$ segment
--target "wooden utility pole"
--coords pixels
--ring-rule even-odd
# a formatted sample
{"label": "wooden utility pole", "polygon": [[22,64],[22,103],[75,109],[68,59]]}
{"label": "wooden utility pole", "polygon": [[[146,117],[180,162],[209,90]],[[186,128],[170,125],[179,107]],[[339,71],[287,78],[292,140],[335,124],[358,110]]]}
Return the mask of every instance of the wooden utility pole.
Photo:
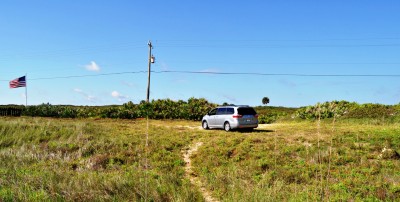
{"label": "wooden utility pole", "polygon": [[152,47],[151,41],[148,42],[149,49],[148,70],[148,79],[147,92],[147,96],[146,100],[147,104],[149,102],[150,90],[150,83],[151,67],[151,63],[154,63],[154,58],[151,53]]}

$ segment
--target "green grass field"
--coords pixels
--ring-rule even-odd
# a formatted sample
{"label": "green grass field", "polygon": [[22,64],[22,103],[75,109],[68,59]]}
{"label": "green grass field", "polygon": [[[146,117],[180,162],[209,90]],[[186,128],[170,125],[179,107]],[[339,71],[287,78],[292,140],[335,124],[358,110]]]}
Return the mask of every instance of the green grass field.
{"label": "green grass field", "polygon": [[[198,142],[203,143],[192,157],[192,164],[195,174],[215,199],[222,201],[395,201],[400,199],[400,123],[387,123],[383,120],[353,120],[293,121],[287,120],[272,124],[261,125],[253,132],[226,132],[222,130],[201,130],[199,122],[173,120],[150,120],[147,128],[147,120],[87,119],[59,119],[23,117],[15,118],[3,118],[0,122],[0,201],[204,201],[202,193],[197,186],[191,184],[185,173],[185,165],[182,152]],[[148,147],[146,147],[146,135],[148,139]]]}

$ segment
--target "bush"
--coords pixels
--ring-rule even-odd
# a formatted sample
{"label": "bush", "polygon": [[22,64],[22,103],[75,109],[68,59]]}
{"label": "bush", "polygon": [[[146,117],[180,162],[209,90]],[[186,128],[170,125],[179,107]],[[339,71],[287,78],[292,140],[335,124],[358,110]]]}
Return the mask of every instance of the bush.
{"label": "bush", "polygon": [[269,114],[270,115],[259,115],[258,120],[260,124],[268,124],[276,122],[276,121],[278,117],[278,115],[277,114],[273,115]]}
{"label": "bush", "polygon": [[392,106],[388,105],[376,104],[358,104],[354,102],[351,103],[346,101],[330,101],[332,102],[319,103],[313,106],[302,107],[296,111],[296,117],[303,119],[317,119],[320,117],[321,119],[337,117],[352,118],[360,119],[365,118],[381,118],[396,117],[400,115],[400,107],[397,105]]}
{"label": "bush", "polygon": [[273,123],[279,120],[280,119],[291,117],[292,114],[296,112],[297,108],[280,107],[268,106],[257,106],[259,107],[254,107],[254,108],[259,116],[259,123],[261,124],[265,124]]}
{"label": "bush", "polygon": [[175,119],[200,120],[211,109],[217,105],[210,103],[204,98],[196,99],[198,98],[191,98],[186,102],[181,100],[175,101],[168,99],[160,100],[162,99],[152,100],[149,104],[143,101],[137,105],[133,104],[131,101],[126,103],[121,106],[74,106],[52,105],[48,103],[34,106],[29,106],[27,107],[21,106],[19,110],[21,115],[28,116],[66,118],[98,118],[96,117],[105,118],[114,118],[131,119],[148,117],[152,119]]}
{"label": "bush", "polygon": [[25,106],[21,105],[8,105],[4,106],[0,106],[0,116],[20,116],[24,110],[25,108]]}
{"label": "bush", "polygon": [[349,112],[346,116],[346,117],[351,118],[386,118],[388,117],[397,115],[398,113],[395,108],[396,107],[386,105],[378,104],[372,104],[368,103],[370,104],[365,104],[359,105],[351,110]]}
{"label": "bush", "polygon": [[322,118],[320,119],[328,118],[339,117],[349,113],[349,111],[355,108],[359,104],[353,103],[355,102],[351,103],[347,101],[330,101],[332,102],[319,103],[313,106],[302,107],[296,111],[296,117],[298,117],[302,119],[315,119]]}

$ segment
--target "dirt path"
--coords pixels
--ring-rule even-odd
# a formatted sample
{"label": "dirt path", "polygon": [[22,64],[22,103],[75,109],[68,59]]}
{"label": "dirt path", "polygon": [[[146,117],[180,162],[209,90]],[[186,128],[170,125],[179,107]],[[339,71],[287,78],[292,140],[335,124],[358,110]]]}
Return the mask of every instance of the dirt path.
{"label": "dirt path", "polygon": [[199,188],[206,202],[218,202],[218,200],[214,199],[211,195],[210,191],[205,188],[205,187],[197,176],[194,172],[192,168],[191,159],[190,159],[193,153],[197,152],[198,148],[203,144],[202,142],[198,142],[195,144],[190,146],[188,150],[183,151],[183,155],[185,163],[185,174],[186,178],[188,178],[192,184]]}

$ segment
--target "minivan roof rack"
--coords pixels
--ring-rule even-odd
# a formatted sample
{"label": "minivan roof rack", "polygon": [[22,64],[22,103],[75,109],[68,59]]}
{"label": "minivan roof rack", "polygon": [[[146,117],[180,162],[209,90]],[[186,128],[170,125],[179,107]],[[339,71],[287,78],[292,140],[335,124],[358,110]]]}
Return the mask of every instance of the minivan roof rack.
{"label": "minivan roof rack", "polygon": [[221,106],[217,106],[220,107],[249,107],[249,105],[219,105]]}

